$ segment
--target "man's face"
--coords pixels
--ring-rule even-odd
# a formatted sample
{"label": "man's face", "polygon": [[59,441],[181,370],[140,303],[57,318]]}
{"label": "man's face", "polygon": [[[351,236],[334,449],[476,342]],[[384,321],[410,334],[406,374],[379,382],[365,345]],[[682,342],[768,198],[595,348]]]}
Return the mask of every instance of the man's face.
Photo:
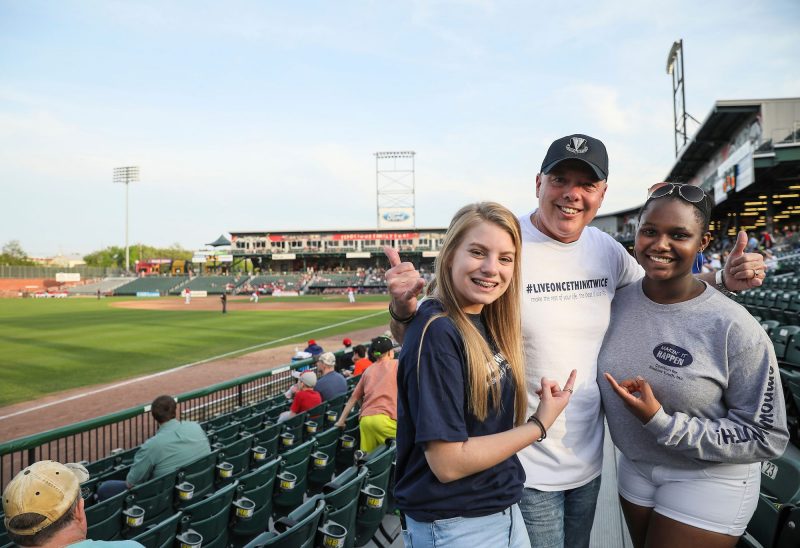
{"label": "man's face", "polygon": [[599,181],[590,167],[580,161],[567,160],[560,163],[547,174],[538,174],[536,181],[536,196],[540,199],[535,226],[548,236],[562,243],[569,243],[577,240],[586,226],[593,220],[603,200],[607,186],[606,181]]}

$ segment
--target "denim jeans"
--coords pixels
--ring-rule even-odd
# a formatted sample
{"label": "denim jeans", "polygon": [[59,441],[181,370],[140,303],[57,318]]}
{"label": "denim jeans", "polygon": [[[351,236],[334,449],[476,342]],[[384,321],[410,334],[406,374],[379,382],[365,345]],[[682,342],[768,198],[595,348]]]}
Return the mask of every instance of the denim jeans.
{"label": "denim jeans", "polygon": [[586,485],[563,491],[542,491],[531,488],[524,489],[520,507],[530,539],[532,548],[588,548],[601,479],[597,477]]}
{"label": "denim jeans", "polygon": [[528,537],[519,507],[515,504],[504,511],[486,516],[472,518],[466,517],[457,517],[429,522],[417,522],[406,515],[406,528],[402,531],[405,548],[480,548],[487,547],[530,548]]}

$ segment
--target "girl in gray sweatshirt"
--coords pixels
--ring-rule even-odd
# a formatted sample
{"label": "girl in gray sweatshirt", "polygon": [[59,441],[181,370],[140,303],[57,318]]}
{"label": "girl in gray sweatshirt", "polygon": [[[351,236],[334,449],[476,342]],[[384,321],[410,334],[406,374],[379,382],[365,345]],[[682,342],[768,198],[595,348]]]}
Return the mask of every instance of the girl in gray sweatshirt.
{"label": "girl in gray sweatshirt", "polygon": [[789,439],[778,367],[771,342],[756,320],[745,309],[692,275],[691,268],[696,256],[710,241],[708,226],[712,202],[699,187],[667,183],[654,190],[640,212],[634,255],[645,270],[645,278],[618,291],[612,304],[611,320],[598,361],[598,384],[613,441],[622,454],[619,465],[619,493],[632,539],[637,547],[665,538],[671,545],[734,546],[756,508],[760,480],[760,461],[781,455]]}

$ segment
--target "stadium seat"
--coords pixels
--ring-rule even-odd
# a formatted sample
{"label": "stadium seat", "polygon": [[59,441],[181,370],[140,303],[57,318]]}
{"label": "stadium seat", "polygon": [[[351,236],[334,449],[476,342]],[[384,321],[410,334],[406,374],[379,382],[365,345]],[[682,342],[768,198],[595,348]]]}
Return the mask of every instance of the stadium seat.
{"label": "stadium seat", "polygon": [[291,512],[286,518],[282,518],[276,521],[273,527],[274,531],[263,533],[247,544],[245,548],[279,547],[284,548],[312,548],[315,544],[318,524],[325,508],[325,502],[320,495],[313,497]]}
{"label": "stadium seat", "polygon": [[382,446],[359,459],[364,467],[369,470],[366,487],[362,491],[362,500],[359,504],[364,509],[357,518],[355,546],[362,546],[369,542],[379,527],[388,507],[388,500],[387,493],[390,488],[389,483],[391,476],[391,466],[396,454],[396,445],[395,440],[388,440],[386,445]]}
{"label": "stadium seat", "polygon": [[114,496],[93,505],[85,509],[87,524],[87,538],[92,540],[105,541],[117,540],[122,537],[123,521],[123,510],[125,505],[126,499],[129,495],[128,491],[123,491]]}
{"label": "stadium seat", "polygon": [[279,435],[282,429],[282,425],[271,423],[265,423],[265,424],[260,431],[254,433],[254,438],[253,445],[265,448],[268,456],[275,456],[278,452]]}
{"label": "stadium seat", "polygon": [[142,532],[130,540],[138,542],[146,548],[173,548],[178,530],[179,523],[183,517],[183,513],[179,512],[172,516],[158,523],[148,527]]}
{"label": "stadium seat", "polygon": [[222,414],[202,423],[201,425],[206,431],[217,430],[223,427],[228,425],[232,420],[229,414]]}
{"label": "stadium seat", "polygon": [[761,491],[756,511],[747,528],[748,533],[759,543],[766,547],[776,546],[776,540],[782,536],[786,537],[791,536],[784,533],[784,528],[793,528],[797,534],[797,524],[790,526],[788,519],[793,510],[800,506],[800,449],[788,444],[786,451],[782,456],[766,461],[762,465],[761,484]]}
{"label": "stadium seat", "polygon": [[[294,416],[281,423],[283,427],[282,433],[288,433],[294,436],[295,443],[303,439],[303,434],[304,424],[307,419],[307,413],[301,413]],[[279,451],[288,449],[290,447],[282,443],[279,446]]]}
{"label": "stadium seat", "polygon": [[231,412],[230,414],[234,420],[241,422],[244,419],[250,416],[253,410],[248,406],[243,406]]}
{"label": "stadium seat", "polygon": [[10,548],[16,546],[11,541],[7,533],[4,523],[4,514],[0,511],[0,548]]}
{"label": "stadium seat", "polygon": [[762,320],[760,323],[761,326],[765,331],[769,336],[780,324],[777,320]]}
{"label": "stadium seat", "polygon": [[265,420],[270,420],[276,422],[282,412],[288,409],[289,405],[289,401],[285,401],[276,403],[271,407],[265,411]]}
{"label": "stadium seat", "polygon": [[789,308],[794,297],[795,293],[791,291],[782,291],[775,303],[771,311],[771,318],[776,321],[782,324],[791,323],[788,312]]}
{"label": "stadium seat", "polygon": [[341,434],[336,457],[336,464],[335,469],[336,473],[340,473],[351,466],[355,463],[354,456],[360,445],[360,430],[358,422],[359,419],[357,411],[353,409],[345,422],[345,427]]}
{"label": "stadium seat", "polygon": [[178,498],[180,506],[184,506],[192,503],[214,490],[215,483],[217,480],[217,472],[216,465],[218,461],[220,450],[218,449],[180,468],[175,483],[180,484],[186,482],[192,484],[193,488],[191,498],[186,499],[182,497],[179,489]]}
{"label": "stadium seat", "polygon": [[218,443],[224,446],[229,444],[237,440],[239,435],[241,424],[237,421],[229,423],[228,425],[215,430],[208,431],[209,440],[213,443]]}
{"label": "stadium seat", "polygon": [[360,467],[352,466],[322,488],[322,493],[326,503],[326,518],[335,521],[347,529],[347,536],[343,548],[352,548],[355,542],[356,534],[356,518],[359,508],[358,504],[362,488],[365,484],[369,470],[365,466]]}
{"label": "stadium seat", "polygon": [[793,325],[783,325],[785,326],[780,326],[772,331],[770,337],[772,341],[776,356],[779,361],[783,360],[786,352],[787,346],[791,338],[800,331],[800,327]]}
{"label": "stadium seat", "polygon": [[[312,456],[309,474],[309,482],[308,487],[309,493],[317,493],[321,491],[324,485],[330,481],[334,471],[336,463],[336,456],[341,432],[336,426],[331,426],[326,430],[317,434],[315,438],[316,444],[315,452]],[[323,459],[318,455],[325,455],[324,464]]]}
{"label": "stadium seat", "polygon": [[189,528],[203,536],[202,544],[203,548],[221,548],[226,546],[228,541],[228,527],[231,520],[232,504],[239,482],[234,482],[218,490],[214,494],[183,509],[184,517],[181,526],[182,530]]}
{"label": "stadium seat", "polygon": [[[346,393],[340,395],[333,398],[327,402],[328,406],[326,414],[331,411],[333,411],[336,413],[336,417],[331,422],[330,418],[326,418],[326,424],[328,421],[331,425],[337,419],[339,414],[341,414],[343,408],[350,396]],[[326,426],[330,426],[327,423]]]}
{"label": "stadium seat", "polygon": [[251,449],[253,444],[254,436],[249,434],[245,434],[241,438],[230,443],[220,450],[220,461],[230,463],[233,467],[230,477],[225,479],[228,481],[241,475],[249,469],[252,456]]}
{"label": "stadium seat", "polygon": [[264,412],[257,412],[252,414],[248,417],[241,420],[241,430],[250,433],[254,433],[258,431],[262,428],[264,420]]}
{"label": "stadium seat", "polygon": [[274,458],[261,466],[251,471],[239,478],[239,487],[237,491],[237,496],[243,496],[251,500],[255,505],[253,516],[248,520],[237,520],[231,529],[233,545],[238,547],[244,545],[255,536],[267,530],[273,507],[272,503],[274,484],[281,460],[280,458]]}
{"label": "stadium seat", "polygon": [[274,488],[273,505],[273,515],[285,516],[300,504],[303,500],[307,485],[309,460],[315,444],[315,440],[309,440],[282,454],[282,460],[278,474],[278,485]]}
{"label": "stadium seat", "polygon": [[[169,473],[132,487],[129,491],[130,497],[127,501],[143,509],[144,513],[142,527],[162,521],[174,513],[173,496],[178,470]],[[127,537],[138,535],[141,529],[137,527],[133,530],[124,532]]]}

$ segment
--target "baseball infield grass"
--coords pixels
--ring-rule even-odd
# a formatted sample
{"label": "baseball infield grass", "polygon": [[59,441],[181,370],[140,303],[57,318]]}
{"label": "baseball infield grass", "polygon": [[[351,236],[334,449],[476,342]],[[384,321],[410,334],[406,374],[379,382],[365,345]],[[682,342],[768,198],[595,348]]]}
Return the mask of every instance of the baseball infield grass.
{"label": "baseball infield grass", "polygon": [[[68,299],[0,299],[0,406],[35,399],[52,392],[134,377],[167,369],[321,328],[312,334],[315,339],[388,324],[388,314],[370,310],[309,310],[285,311],[237,310],[222,316],[219,311],[173,311],[129,309],[112,307],[111,303],[129,299],[109,299],[72,298]],[[304,344],[309,335],[292,337],[275,345]],[[346,298],[316,297],[299,297],[303,302],[340,300],[345,303]],[[358,301],[387,300],[386,297],[360,297]],[[358,320],[336,327],[326,327],[349,320]]]}

